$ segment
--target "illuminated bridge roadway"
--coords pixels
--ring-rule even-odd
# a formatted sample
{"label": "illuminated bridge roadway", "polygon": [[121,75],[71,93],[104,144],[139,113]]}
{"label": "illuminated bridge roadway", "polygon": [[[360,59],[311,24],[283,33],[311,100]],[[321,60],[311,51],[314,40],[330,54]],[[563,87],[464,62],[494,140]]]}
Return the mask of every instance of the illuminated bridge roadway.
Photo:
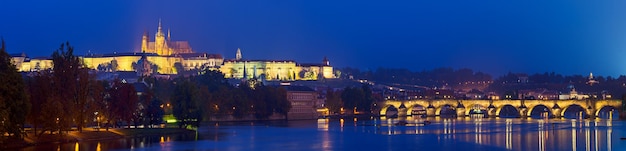
{"label": "illuminated bridge roadway", "polygon": [[569,118],[616,118],[622,105],[621,100],[402,100],[386,100],[382,105],[379,112],[381,116],[389,116],[393,115],[404,116],[420,115],[425,116],[453,116],[460,117],[474,115],[482,115],[492,117],[515,117],[558,118],[562,117]]}

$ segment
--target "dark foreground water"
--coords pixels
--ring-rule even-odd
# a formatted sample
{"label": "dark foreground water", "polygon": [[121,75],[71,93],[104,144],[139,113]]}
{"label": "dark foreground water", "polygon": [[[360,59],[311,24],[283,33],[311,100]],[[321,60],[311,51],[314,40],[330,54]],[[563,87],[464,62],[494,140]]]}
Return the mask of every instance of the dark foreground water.
{"label": "dark foreground water", "polygon": [[[407,118],[407,126],[397,126],[398,119],[387,119],[383,118],[360,119],[351,118],[339,119],[326,119],[299,121],[293,121],[214,123],[201,127],[196,134],[128,138],[116,140],[84,142],[64,144],[53,144],[26,148],[23,150],[164,150],[168,151],[181,150],[315,150],[462,150],[579,150],[585,151],[612,150],[617,151],[626,150],[626,141],[619,138],[626,138],[626,128],[623,121],[599,120],[577,120],[555,119],[548,120],[536,119],[443,119],[439,118],[419,119]],[[433,122],[427,125],[422,124],[426,120]]]}

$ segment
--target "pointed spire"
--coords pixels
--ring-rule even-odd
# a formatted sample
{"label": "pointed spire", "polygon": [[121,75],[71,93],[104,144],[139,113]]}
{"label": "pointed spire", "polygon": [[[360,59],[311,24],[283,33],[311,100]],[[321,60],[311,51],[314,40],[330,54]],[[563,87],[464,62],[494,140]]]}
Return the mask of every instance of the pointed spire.
{"label": "pointed spire", "polygon": [[162,30],[162,27],[161,20],[159,17],[158,27],[156,35],[156,37],[164,37],[165,36]]}
{"label": "pointed spire", "polygon": [[170,29],[171,28],[168,28],[167,39],[169,42],[171,40]]}
{"label": "pointed spire", "polygon": [[241,60],[242,58],[242,56],[240,48],[238,48],[236,54],[236,60]]}
{"label": "pointed spire", "polygon": [[158,32],[161,32],[162,30],[161,22],[161,18],[159,18],[158,27]]}

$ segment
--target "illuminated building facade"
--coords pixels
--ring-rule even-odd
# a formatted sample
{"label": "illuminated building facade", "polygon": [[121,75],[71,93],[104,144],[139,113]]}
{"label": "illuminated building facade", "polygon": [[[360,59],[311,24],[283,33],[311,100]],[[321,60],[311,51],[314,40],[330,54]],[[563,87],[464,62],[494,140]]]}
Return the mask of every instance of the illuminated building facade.
{"label": "illuminated building facade", "polygon": [[241,51],[239,48],[236,54],[236,58],[231,60],[226,60],[220,68],[220,71],[224,74],[226,78],[245,79],[249,79],[254,78],[271,81],[282,81],[305,80],[331,79],[335,77],[332,66],[331,67],[327,58],[325,58],[321,64],[300,64],[290,60],[247,60],[242,58]]}
{"label": "illuminated building facade", "polygon": [[[139,71],[138,75],[146,76],[148,71],[157,74],[176,74],[180,70],[187,70],[204,68],[215,69],[224,63],[222,56],[218,54],[198,53],[194,53],[187,41],[171,41],[169,30],[167,39],[163,33],[160,20],[159,25],[155,37],[155,41],[150,42],[146,31],[142,38],[142,50],[137,52],[127,53],[99,54],[88,54],[84,56],[79,56],[85,65],[91,69],[110,72],[121,71]],[[12,60],[21,72],[38,71],[44,69],[48,69],[53,67],[52,58],[30,58],[23,54],[12,55]]]}
{"label": "illuminated building facade", "polygon": [[[149,37],[146,31],[142,37],[141,50],[129,53],[97,54],[88,54],[83,56],[79,56],[87,68],[106,72],[127,71],[136,71],[138,76],[148,76],[154,74],[177,74],[181,70],[205,69],[218,70],[225,74],[226,78],[244,79],[255,78],[263,80],[278,81],[309,80],[327,79],[336,78],[330,65],[328,59],[324,58],[323,63],[311,64],[299,64],[294,61],[288,60],[246,60],[242,58],[242,53],[240,49],[237,50],[235,59],[225,61],[221,54],[195,53],[187,41],[171,41],[169,29],[166,37],[162,29],[160,20],[154,41],[149,41]],[[19,71],[24,72],[36,71],[53,68],[52,58],[30,58],[23,54],[12,55],[13,62],[18,67]]]}

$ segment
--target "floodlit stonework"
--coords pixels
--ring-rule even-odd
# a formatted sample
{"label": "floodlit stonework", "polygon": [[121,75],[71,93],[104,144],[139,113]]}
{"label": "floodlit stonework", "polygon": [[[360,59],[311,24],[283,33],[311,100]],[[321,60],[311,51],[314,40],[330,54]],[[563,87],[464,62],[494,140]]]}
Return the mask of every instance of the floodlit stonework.
{"label": "floodlit stonework", "polygon": [[[169,29],[166,36],[163,31],[160,20],[154,41],[149,41],[150,37],[146,31],[142,37],[141,50],[128,53],[98,54],[88,54],[80,57],[86,67],[96,70],[108,72],[123,71],[135,71],[142,70],[140,75],[144,76],[149,75],[144,71],[153,71],[153,74],[177,74],[181,70],[203,69],[218,70],[225,74],[225,78],[246,79],[255,78],[264,80],[277,81],[309,80],[330,79],[335,78],[332,66],[325,57],[322,63],[304,64],[297,63],[291,60],[251,60],[243,59],[241,49],[237,49],[236,59],[226,60],[219,54],[195,53],[187,41],[171,41]],[[12,60],[21,72],[40,71],[38,70],[49,69],[53,67],[52,59],[48,57],[42,58],[30,58],[23,54],[12,55]],[[139,62],[142,57],[148,61]],[[142,64],[140,69],[137,64]],[[150,66],[150,70],[145,69]]]}

